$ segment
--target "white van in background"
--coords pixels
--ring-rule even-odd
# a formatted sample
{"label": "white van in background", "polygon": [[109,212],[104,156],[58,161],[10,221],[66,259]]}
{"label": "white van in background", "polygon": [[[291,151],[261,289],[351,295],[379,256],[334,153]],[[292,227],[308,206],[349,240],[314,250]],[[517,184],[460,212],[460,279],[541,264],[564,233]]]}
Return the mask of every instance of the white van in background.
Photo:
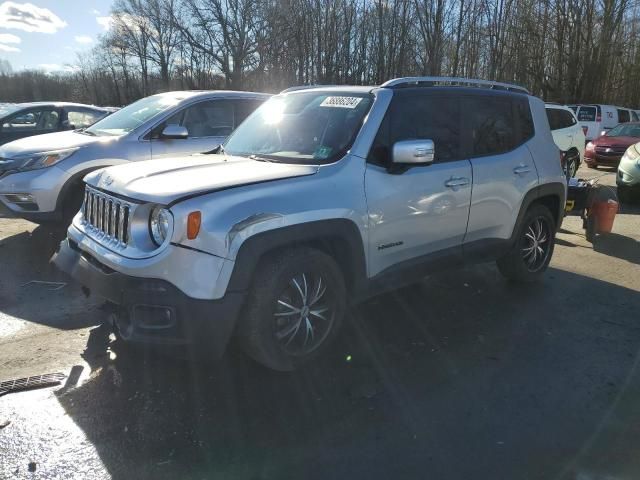
{"label": "white van in background", "polygon": [[591,105],[580,105],[576,114],[579,122],[584,132],[587,141],[594,139],[600,136],[602,132],[610,129],[621,123],[626,123],[632,121],[638,121],[638,116],[635,111],[627,108],[608,105],[595,104]]}

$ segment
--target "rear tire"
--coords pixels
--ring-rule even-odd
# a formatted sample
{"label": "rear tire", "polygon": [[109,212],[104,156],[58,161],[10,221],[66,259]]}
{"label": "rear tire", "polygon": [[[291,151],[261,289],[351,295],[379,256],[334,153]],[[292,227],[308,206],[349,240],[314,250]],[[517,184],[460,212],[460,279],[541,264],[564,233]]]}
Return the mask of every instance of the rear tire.
{"label": "rear tire", "polygon": [[269,368],[280,371],[292,371],[320,354],[336,336],[341,326],[346,308],[346,290],[343,275],[333,258],[319,250],[305,247],[278,253],[260,264],[255,275],[239,327],[239,338],[241,346],[250,357]]}
{"label": "rear tire", "polygon": [[574,178],[577,173],[579,167],[580,161],[579,163],[579,158],[576,154],[572,154],[568,157],[567,162],[566,168],[567,170],[567,174],[568,178]]}
{"label": "rear tire", "polygon": [[552,256],[554,248],[556,229],[554,218],[548,208],[540,204],[534,204],[527,211],[519,227],[514,245],[508,253],[497,261],[497,266],[502,275],[513,282],[528,283],[539,279],[547,268]]}

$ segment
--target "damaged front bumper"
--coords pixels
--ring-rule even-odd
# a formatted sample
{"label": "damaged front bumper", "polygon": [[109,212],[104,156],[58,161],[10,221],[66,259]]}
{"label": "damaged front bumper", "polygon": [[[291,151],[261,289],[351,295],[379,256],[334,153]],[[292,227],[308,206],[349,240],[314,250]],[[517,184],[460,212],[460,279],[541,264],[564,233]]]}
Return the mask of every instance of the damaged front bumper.
{"label": "damaged front bumper", "polygon": [[92,292],[108,300],[116,305],[118,330],[124,340],[135,342],[181,345],[201,345],[215,356],[221,356],[234,329],[236,321],[245,298],[245,292],[227,292],[221,299],[215,300],[194,299],[188,296],[176,287],[165,280],[134,277],[117,272],[101,262],[89,253],[80,249],[76,242],[67,238],[62,242],[58,251],[52,258],[54,264]]}

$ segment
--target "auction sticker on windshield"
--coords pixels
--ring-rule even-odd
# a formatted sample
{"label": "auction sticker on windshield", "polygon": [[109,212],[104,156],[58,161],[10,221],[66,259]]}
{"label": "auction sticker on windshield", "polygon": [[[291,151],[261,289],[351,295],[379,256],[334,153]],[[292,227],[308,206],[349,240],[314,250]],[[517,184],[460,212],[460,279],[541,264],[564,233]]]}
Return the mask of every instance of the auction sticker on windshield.
{"label": "auction sticker on windshield", "polygon": [[343,108],[354,109],[359,104],[362,99],[361,97],[335,96],[327,96],[320,105],[322,107],[328,107]]}

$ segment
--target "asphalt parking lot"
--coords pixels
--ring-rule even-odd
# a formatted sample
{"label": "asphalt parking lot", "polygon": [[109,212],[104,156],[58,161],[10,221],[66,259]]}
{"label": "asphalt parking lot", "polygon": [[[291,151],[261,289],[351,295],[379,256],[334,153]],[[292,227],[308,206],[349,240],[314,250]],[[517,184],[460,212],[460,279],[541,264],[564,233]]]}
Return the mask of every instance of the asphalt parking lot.
{"label": "asphalt parking lot", "polygon": [[[188,352],[122,352],[112,348],[108,330],[100,325],[107,315],[99,298],[85,298],[78,285],[36,282],[69,282],[48,263],[61,234],[20,220],[0,218],[0,381],[59,371],[69,376],[63,386],[0,396],[0,478],[77,478],[390,479],[631,479],[640,477],[640,207],[624,206],[616,219],[613,233],[588,244],[579,218],[568,216],[558,237],[554,258],[543,282],[520,288],[506,283],[491,264],[438,274],[416,285],[368,301],[351,312],[349,324],[328,356],[296,374],[273,373],[246,359],[232,348],[220,363],[193,361]],[[614,185],[614,172],[581,170],[582,177],[602,176],[601,183]]]}

